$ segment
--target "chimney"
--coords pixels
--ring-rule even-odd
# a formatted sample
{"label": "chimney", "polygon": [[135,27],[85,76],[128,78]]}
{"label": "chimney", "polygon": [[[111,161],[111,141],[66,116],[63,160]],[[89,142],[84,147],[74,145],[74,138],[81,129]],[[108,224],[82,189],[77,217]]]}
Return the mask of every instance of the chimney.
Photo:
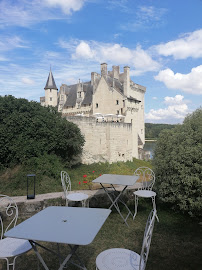
{"label": "chimney", "polygon": [[128,97],[129,97],[130,91],[130,67],[126,66],[124,68],[124,82],[123,86],[124,90],[124,94]]}
{"label": "chimney", "polygon": [[91,72],[91,85],[94,85],[95,83],[96,77],[96,73],[95,72]]}
{"label": "chimney", "polygon": [[107,76],[107,64],[106,63],[102,63],[101,66],[101,76]]}
{"label": "chimney", "polygon": [[120,80],[119,79],[120,67],[118,66],[112,66],[113,70],[112,71],[113,78]]}

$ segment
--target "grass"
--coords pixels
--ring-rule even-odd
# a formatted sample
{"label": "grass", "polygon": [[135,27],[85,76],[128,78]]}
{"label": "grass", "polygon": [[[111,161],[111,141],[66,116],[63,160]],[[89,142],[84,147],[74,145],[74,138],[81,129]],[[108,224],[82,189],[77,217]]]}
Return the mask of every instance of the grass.
{"label": "grass", "polygon": [[[155,222],[152,241],[146,270],[202,270],[202,264],[201,257],[202,251],[201,240],[199,236],[201,235],[201,225],[199,225],[199,221],[179,213],[175,213],[165,207],[165,205],[157,204],[158,208],[158,215],[160,222]],[[134,221],[133,221],[131,217],[128,219],[129,227],[124,224],[123,223],[121,218],[114,209],[94,240],[90,245],[82,246],[77,250],[77,254],[81,257],[88,270],[94,270],[96,257],[102,251],[109,248],[127,248],[139,253],[141,252],[142,239],[148,215],[151,209],[151,205],[150,201],[141,200],[139,204],[138,213]],[[37,258],[33,251],[19,257],[17,260],[16,270],[32,270],[37,269]],[[58,269],[59,265],[57,257],[53,256],[48,252],[40,249],[40,251],[45,261],[50,269]],[[61,245],[61,250],[64,257],[68,252],[68,246]],[[55,244],[45,243],[46,246],[57,250],[57,246]],[[67,270],[76,270],[78,268],[69,263]],[[6,264],[0,261],[0,269],[6,269]],[[131,210],[134,212],[133,205],[130,205]],[[44,269],[41,265],[39,269]]]}
{"label": "grass", "polygon": [[[97,178],[101,174],[115,174],[132,175],[137,167],[144,166],[151,167],[150,162],[143,161],[136,159],[132,161],[124,162],[119,162],[111,164],[107,163],[98,163],[87,165],[82,164],[69,168],[65,167],[65,164],[60,163],[58,160],[53,157],[44,157],[43,163],[34,161],[28,165],[19,165],[11,169],[11,168],[6,169],[0,172],[0,186],[1,194],[6,194],[10,196],[23,196],[27,195],[27,174],[36,173],[36,194],[39,194],[55,192],[61,192],[62,190],[60,175],[61,170],[66,170],[69,174],[71,179],[72,185],[72,190],[89,189],[91,185],[91,181]],[[84,180],[89,183],[83,183]],[[85,174],[87,176],[84,179]]]}

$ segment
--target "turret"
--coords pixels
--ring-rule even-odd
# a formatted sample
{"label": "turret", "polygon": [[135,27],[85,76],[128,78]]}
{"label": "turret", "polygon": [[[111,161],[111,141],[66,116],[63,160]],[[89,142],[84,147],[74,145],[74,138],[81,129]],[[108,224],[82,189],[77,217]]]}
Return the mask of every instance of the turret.
{"label": "turret", "polygon": [[45,106],[51,105],[52,106],[56,107],[58,104],[57,105],[58,88],[56,86],[55,82],[51,69],[50,70],[46,85],[44,88],[45,90]]}

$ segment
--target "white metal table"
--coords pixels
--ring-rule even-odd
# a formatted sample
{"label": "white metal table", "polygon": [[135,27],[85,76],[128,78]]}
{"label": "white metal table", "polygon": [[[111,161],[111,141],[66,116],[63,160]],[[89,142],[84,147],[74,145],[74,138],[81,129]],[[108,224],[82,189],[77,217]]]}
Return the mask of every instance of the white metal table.
{"label": "white metal table", "polygon": [[[112,211],[108,209],[88,208],[74,207],[58,206],[52,206],[46,208],[5,233],[6,237],[20,238],[29,240],[30,243],[38,258],[46,270],[48,270],[48,268],[40,254],[37,249],[37,245],[55,254],[60,257],[64,261],[60,265],[59,270],[63,269],[67,262],[74,263],[69,261],[73,254],[76,256],[80,263],[81,264],[75,264],[78,268],[87,270],[81,259],[77,256],[76,251],[80,245],[87,245],[92,242],[104,223],[111,212]],[[38,241],[46,242],[61,243],[69,245],[71,250],[66,258],[61,257],[60,253],[55,252],[38,243]]]}
{"label": "white metal table", "polygon": [[[112,203],[110,207],[108,208],[110,209],[114,206],[125,223],[128,226],[127,220],[130,215],[133,216],[133,215],[128,207],[121,197],[121,196],[128,186],[133,186],[139,178],[139,176],[131,175],[133,176],[127,175],[122,175],[108,174],[104,174],[91,182],[96,183],[100,183],[100,184],[108,196],[110,200]],[[121,213],[118,203],[121,202],[126,208],[128,212],[128,213],[125,219]],[[123,187],[123,188],[120,192],[116,189],[114,185],[118,185]],[[111,187],[106,187],[105,184],[109,185]]]}

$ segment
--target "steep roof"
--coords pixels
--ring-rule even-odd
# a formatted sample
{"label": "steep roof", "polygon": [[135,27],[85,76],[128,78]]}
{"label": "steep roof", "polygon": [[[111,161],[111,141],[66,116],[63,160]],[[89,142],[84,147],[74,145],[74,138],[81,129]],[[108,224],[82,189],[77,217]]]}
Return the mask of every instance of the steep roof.
{"label": "steep roof", "polygon": [[51,71],[52,70],[50,70],[46,85],[44,89],[53,89],[58,90],[58,88],[56,86],[53,75]]}
{"label": "steep roof", "polygon": [[77,92],[77,85],[75,84],[76,85],[72,85],[67,88],[65,92],[66,94],[68,93],[67,99],[65,104],[64,107],[68,107],[77,105],[76,104]]}
{"label": "steep roof", "polygon": [[84,84],[83,86],[85,94],[84,101],[83,99],[82,105],[88,105],[92,103],[93,87],[90,83],[90,81],[88,84]]}

